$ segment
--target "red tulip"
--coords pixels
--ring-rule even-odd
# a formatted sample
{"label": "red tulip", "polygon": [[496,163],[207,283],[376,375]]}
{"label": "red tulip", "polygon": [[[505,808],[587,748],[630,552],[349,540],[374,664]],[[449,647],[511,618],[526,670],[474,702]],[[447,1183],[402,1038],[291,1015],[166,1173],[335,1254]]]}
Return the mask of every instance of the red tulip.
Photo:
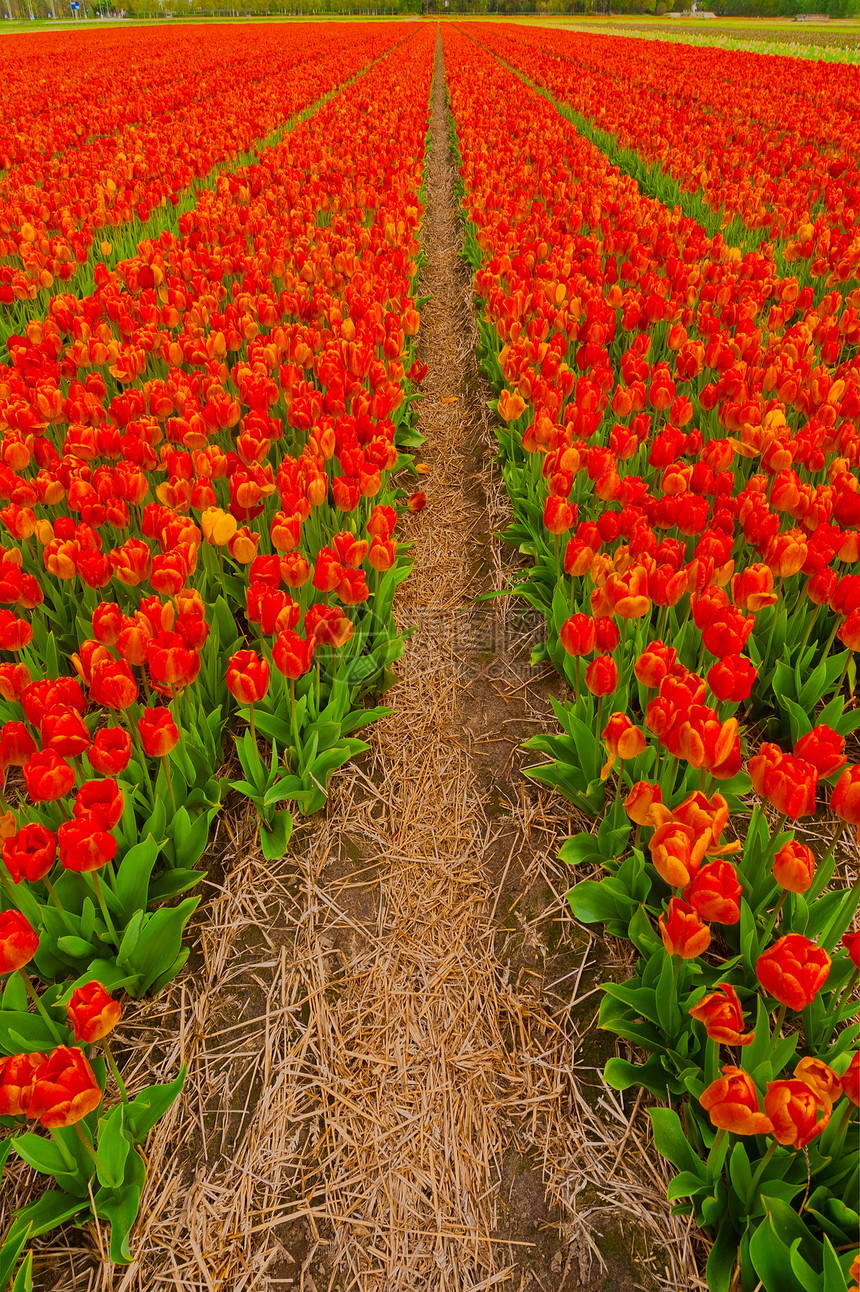
{"label": "red tulip", "polygon": [[756,965],[757,976],[764,990],[791,1009],[798,1011],[809,1005],[828,977],[831,962],[828,954],[801,934],[790,933],[783,936],[758,958]]}
{"label": "red tulip", "polygon": [[73,1029],[75,1041],[90,1044],[102,1039],[112,1031],[121,1017],[121,1005],[110,996],[101,983],[94,981],[74,990],[67,1007],[68,1019]]}
{"label": "red tulip", "polygon": [[169,709],[163,705],[145,709],[138,720],[138,729],[144,753],[147,757],[166,758],[179,741],[180,733]]}
{"label": "red tulip", "polygon": [[92,1069],[81,1050],[75,1047],[59,1046],[40,1066],[35,1073],[28,1113],[29,1117],[38,1119],[46,1128],[53,1129],[73,1125],[99,1106],[102,1098],[102,1093]]}
{"label": "red tulip", "polygon": [[39,936],[23,915],[15,909],[0,912],[0,974],[10,973],[22,967],[30,962],[38,949],[39,943]]}
{"label": "red tulip", "polygon": [[711,935],[708,926],[704,924],[696,911],[687,903],[673,896],[669,903],[667,913],[660,915],[658,922],[660,933],[667,953],[685,959],[697,958],[710,946]]}

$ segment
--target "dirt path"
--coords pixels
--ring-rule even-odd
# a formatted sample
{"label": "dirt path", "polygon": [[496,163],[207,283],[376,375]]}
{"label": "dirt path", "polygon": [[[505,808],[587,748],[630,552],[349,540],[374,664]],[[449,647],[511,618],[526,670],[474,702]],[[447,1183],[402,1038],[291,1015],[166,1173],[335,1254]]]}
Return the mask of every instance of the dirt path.
{"label": "dirt path", "polygon": [[549,688],[559,684],[527,667],[532,625],[498,600],[475,605],[475,597],[506,582],[505,556],[490,534],[505,523],[506,500],[495,474],[485,392],[477,376],[470,282],[462,262],[441,60],[437,67],[426,197],[421,357],[429,366],[421,408],[428,505],[409,525],[415,566],[395,605],[400,626],[413,628],[390,701],[395,713],[370,730],[371,752],[336,776],[326,814],[300,827],[285,859],[269,866],[258,855],[251,818],[222,821],[217,868],[189,970],[123,1032],[134,1087],[174,1076],[180,1059],[189,1065],[186,1092],[149,1141],[149,1177],[129,1268],[110,1271],[85,1243],[70,1250],[53,1241],[40,1260],[40,1288],[54,1292],[273,1292],[292,1287],[307,1292],[482,1292],[625,1292],[636,1287],[695,1287],[685,1222],[670,1220],[641,1109],[601,1085],[596,1070],[610,1050],[595,1025],[599,979],[613,970],[612,952],[564,916],[563,893],[571,878],[555,858],[560,842],[575,828],[564,803],[523,779],[520,743],[546,721]]}

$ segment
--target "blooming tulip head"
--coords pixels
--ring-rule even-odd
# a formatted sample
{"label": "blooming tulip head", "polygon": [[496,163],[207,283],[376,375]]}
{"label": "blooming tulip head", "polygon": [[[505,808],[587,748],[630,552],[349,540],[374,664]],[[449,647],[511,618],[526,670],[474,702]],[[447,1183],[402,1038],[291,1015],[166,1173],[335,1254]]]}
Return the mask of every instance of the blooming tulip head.
{"label": "blooming tulip head", "polygon": [[29,1108],[35,1075],[40,1066],[45,1062],[46,1056],[39,1052],[15,1054],[0,1060],[0,1116],[26,1116]]}
{"label": "blooming tulip head", "polygon": [[144,710],[138,721],[138,729],[144,753],[147,757],[165,758],[179,741],[179,730],[174,721],[170,710],[165,706],[156,706]]}
{"label": "blooming tulip head", "polygon": [[772,1122],[774,1138],[781,1144],[797,1149],[804,1148],[825,1129],[830,1119],[831,1105],[815,1088],[804,1080],[777,1080],[768,1083],[764,1101],[765,1112]]}
{"label": "blooming tulip head", "polygon": [[707,863],[700,868],[691,882],[684,890],[684,898],[699,914],[704,920],[728,925],[738,923],[740,919],[739,901],[742,891],[736,870],[729,861],[716,860]]}
{"label": "blooming tulip head", "polygon": [[709,946],[711,938],[710,930],[697,913],[688,903],[674,897],[670,900],[667,912],[660,915],[658,922],[660,934],[667,953],[685,959],[693,959],[702,954]]}
{"label": "blooming tulip head", "polygon": [[49,873],[56,859],[57,843],[55,834],[40,823],[33,822],[23,827],[13,835],[3,840],[2,857],[13,883],[19,883],[26,879],[31,882],[36,882],[42,879]]}
{"label": "blooming tulip head", "polygon": [[811,1056],[805,1056],[800,1059],[794,1069],[794,1078],[805,1082],[831,1103],[837,1102],[842,1093],[842,1079],[829,1065],[819,1058]]}
{"label": "blooming tulip head", "polygon": [[240,704],[251,704],[264,698],[268,690],[270,675],[269,664],[265,659],[261,659],[253,650],[242,650],[233,655],[228,664],[226,678],[227,687]]}
{"label": "blooming tulip head", "polygon": [[799,933],[787,933],[757,958],[756,973],[761,986],[780,1003],[797,1012],[809,1005],[826,980],[830,970],[831,961],[827,952]]}
{"label": "blooming tulip head", "polygon": [[796,893],[805,893],[810,887],[814,877],[816,866],[815,856],[809,847],[795,840],[791,840],[780,848],[775,854],[773,864],[773,877],[784,890]]}
{"label": "blooming tulip head", "polygon": [[617,666],[611,656],[605,655],[596,658],[589,665],[585,674],[585,683],[590,692],[600,698],[613,694],[617,688],[619,677]]}
{"label": "blooming tulip head", "polygon": [[102,1092],[91,1066],[81,1050],[75,1047],[61,1046],[52,1052],[35,1073],[27,1116],[38,1119],[48,1130],[73,1125],[100,1105]]}
{"label": "blooming tulip head", "polygon": [[32,960],[39,946],[39,936],[21,913],[14,909],[0,913],[0,974],[6,974],[21,968]]}
{"label": "blooming tulip head", "polygon": [[760,1109],[758,1092],[754,1083],[749,1075],[733,1065],[723,1065],[722,1070],[723,1075],[706,1088],[700,1097],[701,1106],[708,1112],[713,1125],[738,1135],[752,1135],[769,1133],[773,1128],[770,1118]]}
{"label": "blooming tulip head", "polygon": [[692,1017],[703,1024],[709,1038],[723,1044],[746,1046],[754,1040],[754,1032],[743,1032],[744,1020],[743,1012],[734,987],[727,983],[719,983],[713,992],[708,993],[688,1011]]}
{"label": "blooming tulip head", "polygon": [[74,990],[67,1008],[68,1018],[77,1042],[92,1043],[102,1039],[110,1033],[116,1025],[121,1015],[121,1004],[112,998],[100,982],[94,981]]}
{"label": "blooming tulip head", "polygon": [[696,876],[710,840],[710,832],[706,830],[698,833],[690,826],[670,820],[656,829],[649,842],[652,862],[661,878],[671,887],[686,888]]}

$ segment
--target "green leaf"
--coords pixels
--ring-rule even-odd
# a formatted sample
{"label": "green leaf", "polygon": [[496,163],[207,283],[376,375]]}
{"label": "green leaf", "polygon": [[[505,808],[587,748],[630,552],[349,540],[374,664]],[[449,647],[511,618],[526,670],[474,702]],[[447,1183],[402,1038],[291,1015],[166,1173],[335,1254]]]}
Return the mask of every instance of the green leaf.
{"label": "green leaf", "polygon": [[710,1189],[710,1182],[702,1180],[699,1175],[689,1172],[681,1172],[670,1181],[667,1190],[667,1197],[668,1201],[674,1201],[681,1197],[695,1198],[699,1193]]}
{"label": "green leaf", "polygon": [[774,1223],[773,1216],[768,1213],[751,1236],[749,1249],[751,1262],[766,1292],[805,1292],[803,1286],[794,1273],[791,1266],[789,1247]]}
{"label": "green leaf", "polygon": [[615,1090],[625,1090],[635,1085],[639,1085],[658,1097],[665,1097],[667,1088],[667,1078],[660,1058],[654,1054],[644,1064],[636,1065],[617,1057],[612,1057],[607,1061],[604,1071],[604,1080]]}
{"label": "green leaf", "polygon": [[129,921],[136,911],[145,909],[148,904],[148,889],[151,873],[159,852],[159,845],[151,834],[127,851],[119,864],[113,889],[122,904],[124,921]]}
{"label": "green leaf", "polygon": [[125,1130],[125,1105],[119,1104],[113,1108],[105,1119],[100,1119],[98,1123],[97,1148],[97,1173],[100,1184],[109,1188],[117,1188],[123,1183],[125,1163],[132,1144]]}
{"label": "green leaf", "polygon": [[161,909],[149,915],[142,928],[133,951],[128,958],[128,970],[139,974],[139,983],[132,995],[137,999],[148,989],[163,970],[165,965],[174,961],[181,947],[182,934],[186,924],[199,903],[200,897],[189,897],[175,907]]}
{"label": "green leaf", "polygon": [[703,1179],[707,1179],[706,1167],[693,1151],[685,1134],[678,1115],[674,1110],[667,1108],[654,1108],[648,1110],[652,1123],[655,1145],[660,1153],[670,1161],[678,1170],[691,1172]]}
{"label": "green leaf", "polygon": [[38,1199],[17,1212],[5,1242],[10,1243],[23,1232],[27,1232],[29,1238],[39,1237],[71,1219],[85,1209],[89,1210],[89,1198],[76,1198],[63,1191],[48,1190]]}
{"label": "green leaf", "polygon": [[12,1143],[18,1155],[34,1169],[40,1173],[50,1175],[70,1175],[69,1168],[59,1147],[53,1140],[30,1132],[23,1132],[13,1138]]}
{"label": "green leaf", "polygon": [[125,1125],[135,1143],[142,1143],[149,1131],[163,1116],[182,1090],[186,1075],[186,1068],[183,1064],[176,1079],[168,1084],[151,1086],[141,1091],[125,1109]]}
{"label": "green leaf", "polygon": [[709,1254],[706,1269],[706,1278],[709,1292],[729,1292],[737,1260],[737,1238],[733,1225],[727,1220],[720,1224],[715,1241]]}
{"label": "green leaf", "polygon": [[260,842],[264,857],[268,860],[277,860],[285,855],[293,827],[293,820],[291,814],[287,811],[279,811],[274,816],[271,822],[268,826],[261,821],[260,826]]}
{"label": "green leaf", "polygon": [[583,832],[566,840],[559,851],[559,860],[572,865],[578,864],[593,863],[601,860],[597,837],[589,832]]}
{"label": "green leaf", "polygon": [[732,1186],[738,1198],[745,1204],[752,1184],[752,1172],[745,1146],[742,1141],[738,1140],[732,1150],[729,1160],[729,1173]]}
{"label": "green leaf", "polygon": [[567,900],[576,918],[583,923],[604,922],[613,919],[629,917],[633,907],[632,899],[620,897],[617,893],[607,886],[608,880],[599,881],[587,880],[578,884],[567,893]]}
{"label": "green leaf", "polygon": [[112,1189],[103,1186],[95,1196],[96,1212],[100,1218],[109,1221],[111,1227],[110,1240],[110,1257],[115,1264],[128,1264],[131,1260],[129,1241],[131,1230],[138,1214],[141,1195],[146,1176],[145,1166],[138,1150],[131,1150],[126,1160],[124,1182],[120,1188]]}
{"label": "green leaf", "polygon": [[[21,1253],[30,1236],[30,1226],[26,1225],[15,1233],[8,1237],[0,1250],[0,1289],[6,1289],[12,1277],[12,1272]],[[8,1140],[4,1142],[8,1145],[12,1142]]]}
{"label": "green leaf", "polygon": [[32,1292],[33,1286],[32,1276],[33,1264],[33,1252],[28,1252],[23,1263],[18,1270],[11,1288],[11,1292]]}

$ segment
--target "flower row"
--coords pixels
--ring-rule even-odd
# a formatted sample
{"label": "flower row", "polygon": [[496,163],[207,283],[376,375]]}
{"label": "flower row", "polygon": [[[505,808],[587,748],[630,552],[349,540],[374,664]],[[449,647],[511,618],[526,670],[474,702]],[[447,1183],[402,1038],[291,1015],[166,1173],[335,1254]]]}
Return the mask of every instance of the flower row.
{"label": "flower row", "polygon": [[[217,167],[237,159],[403,37],[394,31],[312,25],[295,34],[284,27],[262,27],[238,40],[232,30],[208,32],[205,42],[196,28],[131,32],[120,42],[110,33],[96,33],[92,39],[110,53],[85,85],[91,100],[71,110],[64,97],[38,121],[45,140],[19,157],[0,178],[0,308],[35,298],[43,289],[62,289],[91,258],[115,264],[119,254],[133,249],[152,213],[187,199],[190,188]],[[128,61],[155,59],[155,71],[163,64],[166,43],[182,72],[168,84],[156,79],[136,97],[110,98],[110,87],[125,81]],[[58,62],[60,78],[76,76],[79,41],[67,36]],[[15,64],[18,41],[5,43],[1,63]]]}
{"label": "flower row", "polygon": [[[858,724],[841,691],[853,674],[856,517],[837,497],[857,496],[856,459],[831,441],[855,435],[850,404],[859,386],[851,350],[824,351],[820,314],[757,253],[741,257],[691,221],[644,197],[552,108],[465,35],[445,33],[446,62],[461,159],[468,248],[480,300],[483,365],[497,391],[504,475],[515,515],[509,535],[536,563],[517,590],[548,616],[547,651],[572,688],[572,700],[554,705],[562,731],[528,742],[553,760],[531,771],[600,822],[564,845],[565,861],[602,866],[607,878],[580,882],[569,894],[574,913],[632,941],[641,955],[632,983],[606,983],[600,1023],[649,1056],[644,1062],[612,1059],[605,1078],[620,1088],[637,1083],[684,1106],[684,1125],[673,1108],[651,1110],[657,1147],[680,1169],[669,1196],[717,1234],[708,1265],[708,1286],[779,1289],[791,1260],[785,1234],[802,1235],[807,1287],[847,1288],[855,1241],[857,1027],[846,1027],[860,950],[848,932],[859,892],[829,891],[843,822],[860,821],[860,768],[846,766],[845,735]],[[821,858],[784,826],[816,811],[820,783],[840,826]],[[791,354],[808,367],[792,392],[766,375]],[[756,716],[773,737],[748,756],[744,720]],[[730,818],[740,824],[752,788],[759,798],[743,839],[725,837]],[[833,416],[808,403],[813,381],[834,395]],[[720,1075],[721,1044],[738,1048]]]}
{"label": "flower row", "polygon": [[787,58],[637,40],[622,36],[481,26],[474,35],[555,96],[641,158],[673,177],[687,194],[699,194],[725,227],[734,221],[780,249],[787,262],[798,262],[798,269],[830,287],[856,283],[860,261],[860,175],[855,144],[860,121],[860,68],[850,65],[816,65]]}
{"label": "flower row", "polygon": [[[287,804],[308,813],[322,806],[330,773],[364,744],[352,734],[382,711],[369,706],[403,645],[389,616],[394,589],[409,570],[394,533],[404,496],[391,479],[414,439],[409,410],[421,372],[411,353],[419,318],[414,299],[433,39],[414,27],[390,53],[249,165],[221,178],[178,223],[99,278],[91,296],[59,295],[10,342],[10,363],[0,371],[4,508],[0,632],[0,752],[10,801],[2,825],[3,963],[9,973],[0,1051],[10,1057],[0,1083],[13,1116],[39,1117],[55,1147],[15,1122],[12,1142],[22,1158],[56,1178],[67,1199],[63,1216],[83,1222],[92,1210],[112,1221],[111,1258],[125,1262],[143,1163],[135,1147],[166,1106],[161,1094],[125,1095],[97,1120],[95,1087],[104,1092],[110,1054],[76,1057],[75,1043],[100,1040],[71,1031],[64,1012],[74,990],[155,992],[184,964],[183,931],[198,898],[162,905],[190,888],[226,783],[218,780],[224,734],[233,728],[241,777],[228,783],[255,804],[264,854],[283,856],[292,824]],[[56,1198],[50,1194],[23,1209],[6,1240],[6,1251],[57,1223]],[[47,1078],[71,1092],[59,1122],[38,1110]],[[21,971],[27,965],[47,984],[39,994]],[[80,1158],[78,1124],[96,1154]]]}

